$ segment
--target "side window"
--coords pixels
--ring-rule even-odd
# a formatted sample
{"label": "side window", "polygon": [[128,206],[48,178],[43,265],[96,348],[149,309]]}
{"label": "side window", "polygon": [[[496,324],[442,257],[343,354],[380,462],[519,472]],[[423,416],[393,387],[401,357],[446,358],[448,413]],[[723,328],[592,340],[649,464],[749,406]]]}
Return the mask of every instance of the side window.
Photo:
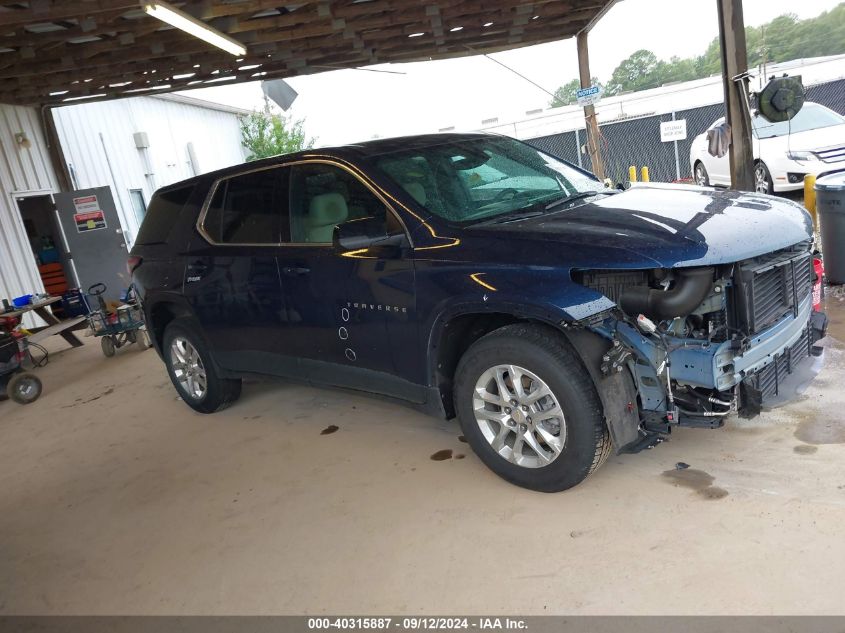
{"label": "side window", "polygon": [[195,183],[186,186],[161,190],[154,194],[135,241],[139,245],[145,245],[165,243],[182,210],[194,189]]}
{"label": "side window", "polygon": [[203,227],[213,241],[223,244],[276,244],[287,241],[289,236],[288,221],[288,197],[290,168],[281,167],[258,171],[228,178],[219,182],[206,214]]}
{"label": "side window", "polygon": [[290,208],[290,223],[291,243],[331,243],[334,227],[345,222],[365,218],[374,218],[383,222],[387,231],[387,210],[383,203],[357,178],[342,168],[327,164],[314,163],[294,166],[292,170]]}

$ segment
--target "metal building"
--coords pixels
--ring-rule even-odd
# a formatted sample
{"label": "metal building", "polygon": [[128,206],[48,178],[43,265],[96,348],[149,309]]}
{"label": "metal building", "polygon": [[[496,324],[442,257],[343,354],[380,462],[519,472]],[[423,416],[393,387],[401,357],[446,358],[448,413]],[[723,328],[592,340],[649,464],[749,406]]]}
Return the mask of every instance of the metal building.
{"label": "metal building", "polygon": [[[111,189],[128,253],[152,194],[158,187],[202,173],[242,162],[244,158],[238,120],[246,111],[181,95],[169,94],[65,106],[52,110],[62,156],[74,190],[105,186]],[[49,153],[40,117],[52,115],[33,107],[0,105],[0,136],[5,140],[0,146],[0,299],[45,291],[36,251],[47,234],[54,241],[69,284],[73,285],[73,263],[63,256],[64,238],[52,208],[52,195],[61,190]]]}

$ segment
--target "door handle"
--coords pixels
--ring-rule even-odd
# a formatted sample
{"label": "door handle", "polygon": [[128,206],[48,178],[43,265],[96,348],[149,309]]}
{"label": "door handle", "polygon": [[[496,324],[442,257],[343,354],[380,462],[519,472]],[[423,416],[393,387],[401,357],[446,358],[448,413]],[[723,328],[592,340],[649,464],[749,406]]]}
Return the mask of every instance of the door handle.
{"label": "door handle", "polygon": [[295,276],[304,275],[310,273],[310,268],[304,267],[283,267],[282,272],[287,276]]}

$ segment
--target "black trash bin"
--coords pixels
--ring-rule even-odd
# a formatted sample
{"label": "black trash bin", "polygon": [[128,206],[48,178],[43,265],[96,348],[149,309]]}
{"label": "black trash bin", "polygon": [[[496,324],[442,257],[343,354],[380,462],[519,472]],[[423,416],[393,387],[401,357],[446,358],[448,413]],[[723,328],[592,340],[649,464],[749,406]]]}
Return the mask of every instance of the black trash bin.
{"label": "black trash bin", "polygon": [[839,284],[845,283],[845,171],[818,178],[815,185],[817,213],[820,227],[822,252],[826,277],[830,283]]}

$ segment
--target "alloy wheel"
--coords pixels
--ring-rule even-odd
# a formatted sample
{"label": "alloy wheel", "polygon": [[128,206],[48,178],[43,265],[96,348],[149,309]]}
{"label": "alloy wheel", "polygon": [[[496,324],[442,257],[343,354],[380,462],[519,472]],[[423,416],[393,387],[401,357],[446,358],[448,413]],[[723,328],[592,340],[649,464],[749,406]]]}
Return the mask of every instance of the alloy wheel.
{"label": "alloy wheel", "polygon": [[195,400],[201,400],[207,391],[207,375],[201,358],[198,352],[188,339],[178,336],[172,340],[170,348],[170,360],[174,375],[185,393]]}
{"label": "alloy wheel", "polygon": [[699,164],[696,167],[695,173],[696,179],[696,184],[700,186],[707,186],[707,176],[705,175],[703,166]]}
{"label": "alloy wheel", "polygon": [[766,167],[761,163],[755,167],[755,188],[756,192],[765,194],[769,193],[768,173]]}
{"label": "alloy wheel", "polygon": [[547,384],[539,377],[526,369],[515,365],[497,365],[484,372],[476,382],[473,400],[474,415],[482,434],[491,446],[501,457],[514,464],[528,468],[539,468],[549,465],[559,457],[566,443],[566,421],[558,399]]}

